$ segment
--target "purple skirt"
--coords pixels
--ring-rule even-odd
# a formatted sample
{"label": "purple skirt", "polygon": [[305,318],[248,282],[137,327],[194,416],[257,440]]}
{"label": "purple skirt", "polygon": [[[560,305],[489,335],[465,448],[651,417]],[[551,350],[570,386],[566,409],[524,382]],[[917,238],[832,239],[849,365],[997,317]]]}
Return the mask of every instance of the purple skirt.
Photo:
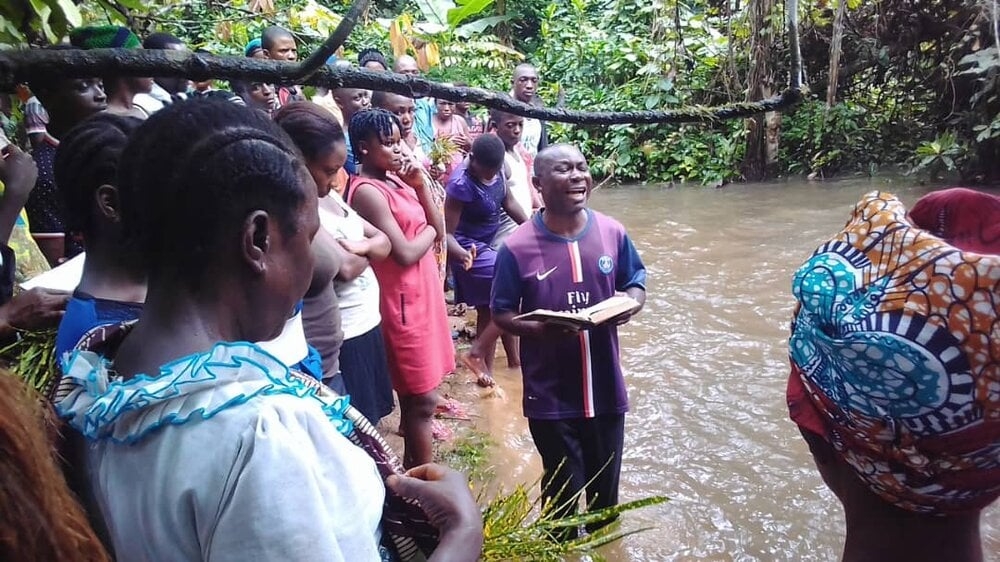
{"label": "purple skirt", "polygon": [[494,277],[495,263],[497,255],[496,251],[486,244],[476,243],[477,253],[471,268],[466,270],[459,264],[451,263],[455,286],[455,302],[466,304],[473,307],[489,306],[492,282]]}

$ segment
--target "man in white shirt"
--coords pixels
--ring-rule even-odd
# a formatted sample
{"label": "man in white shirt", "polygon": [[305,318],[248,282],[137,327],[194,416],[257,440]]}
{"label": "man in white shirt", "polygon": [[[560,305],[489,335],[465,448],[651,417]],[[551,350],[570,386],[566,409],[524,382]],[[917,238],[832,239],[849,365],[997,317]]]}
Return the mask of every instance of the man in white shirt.
{"label": "man in white shirt", "polygon": [[490,113],[490,119],[489,130],[497,135],[505,146],[504,176],[508,190],[513,194],[516,200],[528,216],[541,207],[541,199],[539,193],[533,186],[531,181],[533,158],[521,144],[525,119],[524,117],[494,109]]}
{"label": "man in white shirt", "polygon": [[[522,63],[515,68],[512,79],[512,97],[517,100],[530,105],[542,106],[543,102],[537,94],[537,90],[540,80],[537,70],[532,64]],[[532,118],[524,118],[523,130],[520,143],[532,157],[548,145],[545,122]]]}
{"label": "man in white shirt", "polygon": [[[175,98],[180,99],[186,98],[186,93],[189,86],[189,80],[182,78],[154,78],[154,84],[150,93],[139,93],[133,97],[133,104],[141,108],[147,115],[151,115],[166,105],[170,104]],[[173,50],[184,51],[188,50],[184,42],[169,33],[158,32],[150,35],[143,41],[143,48],[149,50]]]}

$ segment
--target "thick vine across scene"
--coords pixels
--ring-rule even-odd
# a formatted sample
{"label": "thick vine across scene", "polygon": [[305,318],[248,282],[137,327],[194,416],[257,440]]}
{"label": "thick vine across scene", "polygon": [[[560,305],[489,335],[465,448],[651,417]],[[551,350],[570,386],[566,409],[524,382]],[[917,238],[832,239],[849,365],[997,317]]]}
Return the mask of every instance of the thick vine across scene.
{"label": "thick vine across scene", "polygon": [[138,76],[181,77],[195,80],[216,79],[236,79],[320,86],[331,88],[353,87],[392,92],[405,95],[440,98],[452,101],[466,101],[524,116],[564,123],[605,125],[632,123],[653,124],[702,122],[749,117],[760,113],[785,110],[800,102],[808,91],[802,83],[801,56],[799,52],[797,0],[786,0],[787,24],[791,58],[789,87],[778,95],[761,100],[715,106],[691,106],[677,109],[600,112],[533,106],[513,99],[507,94],[476,88],[450,86],[421,78],[354,68],[328,66],[324,63],[347,39],[371,0],[354,0],[346,15],[327,40],[302,63],[288,63],[229,56],[225,57],[174,51],[96,49],[86,51],[0,50],[0,91],[13,91],[16,85],[43,76],[87,77],[92,76]]}

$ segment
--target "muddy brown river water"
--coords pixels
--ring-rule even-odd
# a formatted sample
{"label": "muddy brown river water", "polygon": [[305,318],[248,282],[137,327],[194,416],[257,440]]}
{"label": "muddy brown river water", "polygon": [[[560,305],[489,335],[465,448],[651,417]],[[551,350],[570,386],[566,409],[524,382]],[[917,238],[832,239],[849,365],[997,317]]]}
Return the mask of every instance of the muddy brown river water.
{"label": "muddy brown river water", "polygon": [[[787,375],[787,332],[792,306],[790,276],[820,242],[841,228],[861,194],[876,189],[893,192],[909,205],[929,190],[905,180],[881,178],[818,183],[794,182],[729,186],[723,189],[632,187],[599,190],[592,195],[592,207],[620,219],[629,231],[649,269],[648,297],[644,312],[620,330],[623,361],[632,409],[627,418],[621,489],[623,502],[658,493],[671,497],[671,502],[625,515],[625,528],[654,527],[601,550],[609,560],[636,561],[702,560],[725,561],[838,561],[843,542],[844,516],[834,496],[822,484],[804,442],[788,417],[784,398]],[[510,401],[483,400],[483,423],[499,442],[492,456],[500,483],[532,482],[539,476],[540,466],[520,410],[519,374],[498,368],[497,379],[508,393]],[[994,504],[982,517],[986,560],[1000,562],[1000,505]]]}

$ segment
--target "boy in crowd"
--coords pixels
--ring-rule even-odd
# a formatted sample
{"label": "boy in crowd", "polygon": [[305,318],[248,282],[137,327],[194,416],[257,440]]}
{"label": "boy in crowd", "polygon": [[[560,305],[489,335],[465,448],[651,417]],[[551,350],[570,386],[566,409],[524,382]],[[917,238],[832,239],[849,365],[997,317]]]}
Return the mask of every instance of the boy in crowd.
{"label": "boy in crowd", "polygon": [[[185,78],[169,77],[171,78],[156,77],[149,93],[138,93],[133,98],[132,103],[143,110],[147,115],[151,115],[157,111],[177,100],[184,99],[189,86],[189,81]],[[157,32],[149,35],[143,42],[143,48],[147,50],[166,50],[187,51],[187,46],[178,38],[168,33]]]}
{"label": "boy in crowd", "polygon": [[[430,153],[435,140],[435,135],[432,121],[436,110],[434,99],[425,97],[415,99],[415,124],[414,129],[421,147],[425,153]],[[404,54],[395,59],[393,69],[395,73],[410,76],[418,77],[422,75],[416,60],[412,56]]]}
{"label": "boy in crowd", "polygon": [[[530,105],[543,106],[543,102],[537,94],[537,90],[540,80],[537,69],[532,65],[525,62],[515,67],[512,78],[512,89],[511,94],[516,100]],[[524,122],[521,143],[530,155],[534,156],[548,145],[546,126],[545,122],[532,118],[524,118]]]}
{"label": "boy in crowd", "polygon": [[[151,114],[140,105],[134,105],[134,98],[140,94],[151,94],[154,82],[152,77],[106,76],[101,79],[107,99],[107,111],[114,114],[145,120]],[[105,25],[76,27],[69,33],[70,43],[75,47],[86,50],[110,48],[115,49],[142,49],[139,38],[127,28],[121,26]]]}
{"label": "boy in crowd", "polygon": [[[548,147],[536,156],[533,181],[544,199],[545,208],[512,233],[497,255],[491,302],[495,323],[503,330],[521,336],[521,356],[524,387],[523,407],[534,443],[541,456],[544,470],[542,482],[543,496],[568,513],[577,509],[569,500],[586,486],[586,504],[597,510],[617,504],[627,397],[620,364],[617,326],[629,320],[633,311],[593,328],[579,331],[549,323],[514,319],[518,314],[539,309],[576,311],[624,292],[642,304],[645,300],[646,269],[621,223],[586,207],[593,184],[586,159],[575,146],[562,144]],[[570,529],[564,538],[574,538],[576,529]]]}
{"label": "boy in crowd", "polygon": [[516,200],[529,217],[535,210],[541,207],[541,199],[539,193],[532,185],[532,179],[533,158],[520,143],[525,119],[517,115],[494,109],[490,111],[490,130],[496,134],[504,144],[506,152],[504,170],[508,189],[514,196]]}
{"label": "boy in crowd", "polygon": [[344,167],[349,174],[357,174],[357,164],[353,150],[347,130],[352,117],[356,114],[371,107],[371,91],[359,88],[339,88],[332,90],[332,96],[341,114],[347,142],[347,158]]}
{"label": "boy in crowd", "polygon": [[[53,168],[56,151],[61,137],[77,124],[93,114],[107,109],[107,99],[100,78],[82,78],[49,77],[33,81],[29,85],[48,112],[50,118],[44,139],[35,147],[32,155],[38,167],[38,179],[25,207],[33,237],[51,265],[56,265],[65,257],[72,257],[82,249],[75,241],[67,240],[65,234],[65,212],[78,212],[74,209],[65,209],[55,184]],[[69,50],[75,47],[58,45],[48,48],[54,50]]]}
{"label": "boy in crowd", "polygon": [[[297,46],[294,36],[286,29],[276,26],[270,26],[263,31],[261,37],[262,53],[271,60],[295,63],[297,60]],[[276,85],[276,91],[279,107],[294,101],[305,101],[305,97],[301,94],[300,87],[293,85]]]}

